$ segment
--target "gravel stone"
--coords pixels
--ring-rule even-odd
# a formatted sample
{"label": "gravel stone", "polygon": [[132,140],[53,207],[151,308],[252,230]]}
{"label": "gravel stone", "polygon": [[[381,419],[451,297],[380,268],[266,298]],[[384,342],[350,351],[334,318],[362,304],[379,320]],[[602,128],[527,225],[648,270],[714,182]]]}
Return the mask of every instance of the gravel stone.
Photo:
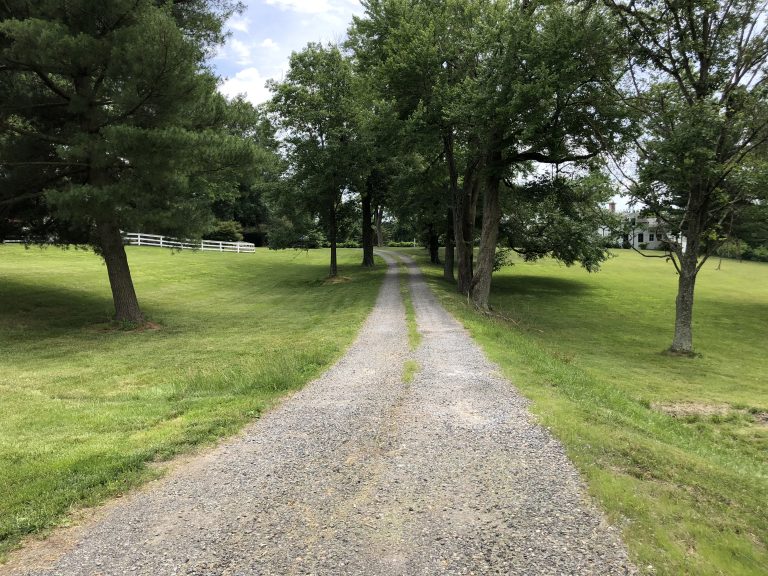
{"label": "gravel stone", "polygon": [[[394,255],[380,250],[389,267],[375,307],[354,344],[334,367],[248,427],[244,433],[111,506],[108,513],[85,527],[74,546],[36,567],[7,565],[11,573],[29,576],[158,575],[240,576],[263,575],[613,575],[636,574],[617,533],[587,497],[584,486],[560,443],[532,420],[527,403],[432,295],[414,263],[405,256],[422,344],[410,353]],[[403,383],[403,363],[413,357],[421,367],[410,384]]]}

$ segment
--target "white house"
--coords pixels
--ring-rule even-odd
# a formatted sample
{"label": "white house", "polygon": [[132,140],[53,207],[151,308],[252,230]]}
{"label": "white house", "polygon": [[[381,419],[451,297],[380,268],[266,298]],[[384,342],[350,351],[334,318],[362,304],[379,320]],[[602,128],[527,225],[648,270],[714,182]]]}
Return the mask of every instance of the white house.
{"label": "white house", "polygon": [[[604,226],[600,227],[599,234],[604,237],[613,237],[618,245],[627,248],[634,248],[640,250],[662,250],[669,244],[670,239],[675,242],[681,242],[685,251],[686,241],[684,236],[671,237],[666,236],[662,225],[656,217],[642,216],[638,212],[628,211],[619,214],[624,222],[623,231],[619,233]],[[611,212],[615,212],[616,204],[611,202],[609,208]]]}
{"label": "white house", "polygon": [[625,244],[637,249],[644,249],[653,250],[662,249],[664,245],[663,237],[664,233],[660,226],[657,218],[653,217],[642,217],[633,212],[628,212],[623,215],[625,220],[631,225],[628,228],[629,232],[625,234],[623,240]]}

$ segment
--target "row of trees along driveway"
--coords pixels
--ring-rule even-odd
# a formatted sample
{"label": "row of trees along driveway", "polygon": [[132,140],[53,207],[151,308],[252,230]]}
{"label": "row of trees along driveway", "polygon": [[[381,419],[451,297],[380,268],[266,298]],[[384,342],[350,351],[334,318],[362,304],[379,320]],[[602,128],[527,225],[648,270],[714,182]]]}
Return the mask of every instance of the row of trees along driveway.
{"label": "row of trees along driveway", "polygon": [[[724,240],[740,210],[765,197],[765,143],[768,138],[764,68],[768,54],[764,6],[757,1],[653,0],[614,1],[366,0],[364,16],[354,18],[344,47],[313,44],[293,56],[286,80],[273,84],[272,119],[282,128],[298,200],[328,222],[329,239],[335,244],[336,215],[346,196],[357,193],[363,199],[362,230],[371,231],[370,210],[364,207],[371,180],[392,215],[419,223],[435,262],[438,231],[447,243],[445,277],[454,279],[454,244],[457,289],[481,309],[488,309],[492,274],[499,265],[499,244],[532,260],[548,255],[595,271],[608,253],[596,232],[600,224],[615,224],[598,206],[616,192],[616,174],[633,201],[658,218],[669,258],[679,275],[673,353],[693,353],[692,320],[694,286],[698,270]],[[473,251],[479,226],[479,252]],[[676,239],[686,237],[687,249]]]}
{"label": "row of trees along driveway", "polygon": [[383,212],[420,233],[436,264],[440,237],[446,246],[444,275],[480,309],[489,309],[492,274],[503,261],[503,250],[514,250],[529,260],[549,256],[596,271],[608,254],[597,228],[614,223],[601,207],[623,184],[632,200],[658,219],[669,257],[679,276],[673,353],[693,353],[692,317],[696,276],[707,259],[728,237],[744,208],[764,205],[768,127],[765,66],[768,61],[765,5],[755,0],[546,0],[364,0],[364,15],[354,18],[343,46],[312,43],[292,56],[285,79],[270,84],[274,96],[262,110],[220,96],[206,60],[223,39],[223,24],[239,7],[228,0],[112,0],[94,11],[91,2],[6,0],[0,8],[0,221],[23,222],[28,239],[92,245],[106,261],[118,321],[142,322],[119,230],[146,229],[181,236],[197,236],[209,224],[214,206],[233,205],[243,190],[267,190],[258,200],[271,210],[270,247],[299,245],[321,228],[331,247],[330,275],[337,275],[336,246],[354,218],[362,231],[363,265],[373,265],[374,219],[380,242]]}

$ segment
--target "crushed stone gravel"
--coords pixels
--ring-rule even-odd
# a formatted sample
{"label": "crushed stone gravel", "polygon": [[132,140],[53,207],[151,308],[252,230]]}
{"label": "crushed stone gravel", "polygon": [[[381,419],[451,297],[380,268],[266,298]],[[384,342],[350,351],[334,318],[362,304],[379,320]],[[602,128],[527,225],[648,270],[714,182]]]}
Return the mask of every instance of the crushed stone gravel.
{"label": "crushed stone gravel", "polygon": [[[636,574],[618,534],[587,497],[584,486],[560,443],[532,420],[526,401],[485,357],[463,328],[439,305],[410,258],[381,251],[389,267],[375,307],[354,344],[335,366],[246,429],[242,434],[175,471],[162,480],[117,502],[105,516],[87,526],[72,548],[41,566],[6,566],[10,573],[29,576],[186,575],[210,576],[283,575],[615,575]],[[404,307],[400,296],[396,256],[406,260],[418,326],[424,338],[416,351],[409,351]],[[420,369],[409,384],[402,379],[405,360],[414,358]]]}

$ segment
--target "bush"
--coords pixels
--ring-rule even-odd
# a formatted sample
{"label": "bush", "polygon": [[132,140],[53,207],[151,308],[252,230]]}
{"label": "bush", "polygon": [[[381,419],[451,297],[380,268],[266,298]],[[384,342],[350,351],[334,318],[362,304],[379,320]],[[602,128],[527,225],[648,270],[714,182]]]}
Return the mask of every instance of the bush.
{"label": "bush", "polygon": [[337,243],[337,247],[342,248],[361,248],[362,246],[360,242],[354,241],[347,241],[343,242]]}
{"label": "bush", "polygon": [[728,240],[719,246],[716,251],[717,256],[725,258],[742,258],[750,249],[748,245],[744,242],[739,240]]}
{"label": "bush", "polygon": [[273,219],[270,223],[267,233],[267,243],[269,248],[274,250],[292,248],[305,250],[323,247],[327,247],[327,242],[322,232],[314,228],[307,226],[307,222],[299,222],[298,225],[285,217],[279,217]]}
{"label": "bush", "polygon": [[290,245],[290,247],[301,249],[312,249],[328,247],[330,245],[325,238],[325,236],[320,231],[311,231],[295,240]]}
{"label": "bush", "polygon": [[212,230],[205,234],[203,238],[210,240],[233,242],[238,242],[243,240],[243,229],[241,223],[234,221],[217,221]]}
{"label": "bush", "polygon": [[761,262],[768,262],[768,247],[765,246],[749,247],[743,255],[744,259]]}
{"label": "bush", "polygon": [[640,250],[647,250],[648,246],[648,244],[647,242],[643,242],[638,244]]}
{"label": "bush", "polygon": [[513,265],[511,258],[512,254],[512,249],[505,247],[497,247],[496,251],[494,255],[493,271],[495,272],[501,270],[504,266]]}
{"label": "bush", "polygon": [[414,247],[414,243],[411,241],[404,241],[406,242],[398,241],[390,241],[386,243],[387,247]]}

